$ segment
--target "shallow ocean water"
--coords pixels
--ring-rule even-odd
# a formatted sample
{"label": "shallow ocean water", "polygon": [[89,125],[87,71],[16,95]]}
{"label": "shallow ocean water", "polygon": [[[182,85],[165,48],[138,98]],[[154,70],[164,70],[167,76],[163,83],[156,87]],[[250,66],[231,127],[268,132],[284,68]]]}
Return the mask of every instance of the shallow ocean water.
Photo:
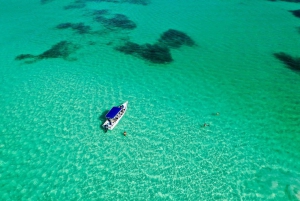
{"label": "shallow ocean water", "polygon": [[[300,35],[297,31],[300,20],[287,11],[300,8],[298,4],[285,2],[253,1],[180,1],[176,2],[151,0],[148,5],[132,4],[140,1],[126,1],[122,3],[87,1],[81,4],[74,4],[70,1],[32,1],[22,2],[0,2],[1,38],[0,119],[0,194],[1,200],[300,200],[300,121],[300,73],[287,68],[271,54],[278,52],[286,52],[294,56],[299,56]],[[196,42],[195,47],[184,46],[170,51],[174,61],[168,64],[155,64],[135,56],[124,54],[114,49],[128,40],[140,44],[154,44],[167,29],[174,29],[184,32]],[[21,54],[41,55],[60,41],[69,41],[76,45],[67,58],[45,58],[29,64],[14,59]],[[106,133],[100,127],[103,122],[103,115],[113,106],[120,104],[129,100],[128,112],[113,131]],[[105,10],[109,12],[105,17],[123,14],[136,24],[136,29],[121,29],[94,21],[93,10]],[[54,28],[60,23],[82,23],[92,28],[88,34],[78,34],[75,30]],[[125,129],[128,134],[125,138],[122,134]],[[209,127],[202,127],[205,122]]]}

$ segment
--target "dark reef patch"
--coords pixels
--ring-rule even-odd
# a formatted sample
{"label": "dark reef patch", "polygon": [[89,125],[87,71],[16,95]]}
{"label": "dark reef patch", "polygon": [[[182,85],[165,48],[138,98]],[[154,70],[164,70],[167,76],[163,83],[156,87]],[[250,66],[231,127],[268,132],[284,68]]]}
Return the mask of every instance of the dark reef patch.
{"label": "dark reef patch", "polygon": [[153,44],[148,44],[140,45],[132,42],[128,42],[123,45],[115,48],[116,50],[124,53],[127,54],[133,55],[148,61],[159,64],[169,63],[173,61],[170,51],[170,49],[165,46],[162,46],[158,44],[151,45]]}
{"label": "dark reef patch", "polygon": [[69,29],[69,28],[75,31],[79,34],[85,34],[90,33],[91,29],[91,27],[86,25],[83,24],[85,23],[62,23],[56,26],[57,29]]}
{"label": "dark reef patch", "polygon": [[105,9],[101,9],[99,10],[94,10],[92,14],[95,16],[99,16],[108,15],[109,14],[109,10]]}
{"label": "dark reef patch", "polygon": [[186,34],[180,31],[172,29],[170,29],[168,30],[162,34],[159,40],[159,42],[171,48],[178,48],[182,46],[183,45],[191,46],[195,45],[195,42]]}
{"label": "dark reef patch", "polygon": [[267,0],[270,1],[275,2],[276,1],[280,1],[289,2],[296,3],[300,3],[300,0]]}
{"label": "dark reef patch", "polygon": [[21,60],[26,59],[35,58],[36,56],[29,54],[20,54],[22,55],[18,55],[15,59],[16,60]]}
{"label": "dark reef patch", "polygon": [[75,52],[79,47],[70,42],[66,41],[62,41],[54,45],[48,50],[39,55],[38,56],[39,59],[58,58],[60,58],[67,59],[71,53]]}
{"label": "dark reef patch", "polygon": [[56,58],[61,58],[67,60],[71,60],[69,56],[76,51],[79,47],[76,45],[70,42],[66,41],[62,41],[54,45],[48,50],[38,55],[27,54],[23,54],[19,55],[14,59],[17,60],[26,60],[25,63],[31,63],[35,62],[39,60],[45,59]]}
{"label": "dark reef patch", "polygon": [[116,14],[115,16],[111,18],[106,21],[107,22],[106,25],[110,27],[114,27],[124,29],[132,29],[136,28],[136,24],[133,21],[129,20],[127,16],[120,14]]}
{"label": "dark reef patch", "polygon": [[300,57],[294,57],[283,52],[278,52],[280,53],[274,53],[274,56],[287,66],[289,68],[293,70],[300,71]]}
{"label": "dark reef patch", "polygon": [[45,4],[53,1],[54,0],[40,0],[41,4]]}
{"label": "dark reef patch", "polygon": [[170,49],[164,46],[162,46],[158,44],[150,45],[152,44],[146,44],[141,46],[139,54],[141,57],[154,63],[160,63],[160,64],[164,63],[168,63],[172,61],[173,61],[170,51]]}
{"label": "dark reef patch", "polygon": [[300,9],[296,10],[294,10],[290,11],[294,16],[300,18]]}
{"label": "dark reef patch", "polygon": [[130,54],[138,56],[140,51],[141,51],[141,45],[140,45],[136,43],[130,42],[128,42],[123,45],[116,47],[115,49],[126,54]]}
{"label": "dark reef patch", "polygon": [[150,2],[150,0],[123,0],[123,2],[134,4],[143,5],[148,5]]}
{"label": "dark reef patch", "polygon": [[81,1],[90,2],[103,2],[118,3],[127,3],[141,5],[148,5],[150,2],[150,0],[83,0]]}
{"label": "dark reef patch", "polygon": [[74,2],[69,4],[70,5],[64,6],[65,11],[66,10],[73,9],[80,9],[86,7],[86,3],[80,0],[78,0]]}
{"label": "dark reef patch", "polygon": [[98,13],[94,19],[98,22],[99,22],[104,26],[109,29],[120,29],[131,30],[136,28],[137,26],[134,22],[128,19],[128,17],[122,14],[116,14],[112,17],[111,18],[103,16],[106,14],[100,14]]}
{"label": "dark reef patch", "polygon": [[101,10],[96,10],[92,11],[91,15],[95,18],[94,19],[96,22],[105,23],[105,22],[108,18],[108,17],[110,14],[109,10],[105,9],[99,9]]}
{"label": "dark reef patch", "polygon": [[162,64],[169,63],[173,61],[173,59],[170,50],[172,48],[180,48],[182,45],[193,46],[195,45],[195,42],[188,36],[184,33],[173,29],[169,29],[161,35],[161,36],[157,41],[156,43],[152,44],[144,44],[142,45],[128,41],[124,44],[115,48],[118,51],[126,54],[135,56],[151,62],[153,63]]}

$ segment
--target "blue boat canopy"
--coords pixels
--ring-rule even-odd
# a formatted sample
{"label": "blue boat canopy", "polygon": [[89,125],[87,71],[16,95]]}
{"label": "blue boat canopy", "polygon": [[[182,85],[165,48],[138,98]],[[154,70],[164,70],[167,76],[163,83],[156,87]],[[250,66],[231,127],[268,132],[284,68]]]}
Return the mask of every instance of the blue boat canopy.
{"label": "blue boat canopy", "polygon": [[106,114],[106,118],[111,119],[115,117],[121,110],[122,109],[118,107],[114,107]]}

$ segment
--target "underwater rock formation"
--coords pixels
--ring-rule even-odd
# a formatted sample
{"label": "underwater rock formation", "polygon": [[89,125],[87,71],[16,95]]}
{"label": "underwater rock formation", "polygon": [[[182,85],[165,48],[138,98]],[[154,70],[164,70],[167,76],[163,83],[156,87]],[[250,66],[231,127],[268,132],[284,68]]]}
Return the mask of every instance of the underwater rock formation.
{"label": "underwater rock formation", "polygon": [[[282,1],[296,3],[300,3],[300,0],[279,0],[278,1]],[[277,0],[267,0],[270,1],[277,1]]]}
{"label": "underwater rock formation", "polygon": [[83,24],[85,23],[62,23],[56,26],[57,29],[67,29],[69,28],[75,31],[79,34],[86,34],[90,32],[91,31],[91,27],[86,25]]}
{"label": "underwater rock formation", "polygon": [[54,0],[40,0],[41,4],[45,4],[50,2]]}
{"label": "underwater rock formation", "polygon": [[105,21],[109,18],[107,17],[111,15],[109,10],[105,9],[99,9],[101,10],[96,10],[92,11],[91,15],[95,18],[94,19],[96,22],[105,23]]}
{"label": "underwater rock formation", "polygon": [[148,5],[150,2],[150,0],[86,0],[84,1],[97,2],[104,2],[119,3],[128,3],[133,4],[144,5]]}
{"label": "underwater rock formation", "polygon": [[151,62],[154,63],[161,64],[168,63],[172,61],[173,61],[170,51],[170,49],[164,46],[157,44],[151,45],[153,44],[147,44],[141,45],[131,42],[127,42],[127,43],[123,45],[116,48],[116,50],[117,50],[126,54],[130,54]]}
{"label": "underwater rock formation", "polygon": [[182,46],[183,45],[191,46],[195,45],[195,43],[189,36],[182,32],[177,30],[171,29],[168,30],[162,34],[159,40],[159,42],[171,48],[178,48]]}
{"label": "underwater rock formation", "polygon": [[[125,3],[136,4],[143,5],[147,5],[149,4],[149,0],[102,0],[104,2],[120,3]],[[89,1],[94,1],[101,2],[101,0],[88,0]]]}
{"label": "underwater rock formation", "polygon": [[300,71],[300,57],[294,57],[283,52],[278,52],[280,53],[274,53],[274,56],[282,62],[289,68],[293,70]]}
{"label": "underwater rock formation", "polygon": [[150,0],[123,0],[123,2],[134,4],[144,5],[148,5],[150,2]]}
{"label": "underwater rock formation", "polygon": [[152,44],[145,44],[141,46],[140,50],[139,55],[143,58],[154,63],[160,63],[160,64],[164,63],[168,63],[172,61],[173,61],[169,48],[162,46],[158,44],[150,45]]}
{"label": "underwater rock formation", "polygon": [[66,10],[73,9],[80,9],[86,7],[86,4],[83,2],[79,0],[78,0],[74,2],[69,4],[70,5],[64,6],[65,11]]}
{"label": "underwater rock formation", "polygon": [[[85,7],[88,2],[94,2],[99,3],[103,2],[116,3],[126,3],[140,5],[144,5],[144,6],[149,4],[150,2],[150,0],[76,0],[67,6],[65,6],[65,9],[68,9],[81,8]],[[52,1],[50,0],[41,0],[44,1]]]}
{"label": "underwater rock formation", "polygon": [[27,54],[23,54],[19,55],[14,59],[17,60],[26,60],[25,63],[31,63],[35,62],[39,60],[45,59],[56,58],[61,58],[66,60],[70,60],[69,56],[76,51],[79,47],[76,45],[70,42],[66,41],[62,41],[54,45],[48,50],[38,55]]}
{"label": "underwater rock formation", "polygon": [[33,58],[37,57],[31,54],[20,54],[22,55],[18,55],[15,59],[16,60],[20,60]]}
{"label": "underwater rock formation", "polygon": [[101,9],[99,10],[94,10],[92,14],[95,16],[109,15],[107,14],[109,14],[109,10],[107,9]]}
{"label": "underwater rock formation", "polygon": [[123,45],[116,47],[115,49],[126,54],[133,55],[153,63],[162,64],[169,63],[173,61],[172,54],[171,56],[170,48],[179,48],[183,45],[191,46],[195,45],[195,42],[188,36],[184,33],[173,29],[169,29],[161,35],[161,36],[156,43],[152,44],[148,44],[140,45],[132,42],[128,42]]}
{"label": "underwater rock formation", "polygon": [[141,46],[139,44],[131,42],[128,42],[124,44],[124,45],[116,47],[115,49],[126,54],[138,55],[141,50]]}
{"label": "underwater rock formation", "polygon": [[[128,30],[135,29],[137,25],[132,21],[128,19],[128,17],[122,14],[116,14],[112,17],[111,18],[103,16],[104,15],[107,13],[98,13],[96,17],[95,18],[96,21],[99,22],[104,26],[109,29],[123,29]],[[103,12],[105,12],[104,10]]]}
{"label": "underwater rock formation", "polygon": [[294,16],[300,18],[300,9],[296,10],[294,10],[290,11]]}

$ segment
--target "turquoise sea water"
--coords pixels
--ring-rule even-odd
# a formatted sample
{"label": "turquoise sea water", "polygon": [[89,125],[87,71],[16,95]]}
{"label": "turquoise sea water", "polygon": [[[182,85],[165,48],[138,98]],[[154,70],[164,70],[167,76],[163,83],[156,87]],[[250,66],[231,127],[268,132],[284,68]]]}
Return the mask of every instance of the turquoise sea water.
{"label": "turquoise sea water", "polygon": [[[174,2],[170,0],[88,1],[40,1],[36,0],[18,1],[0,1],[0,113],[0,200],[300,200],[300,73],[287,68],[272,55],[276,52],[283,52],[300,57],[300,35],[297,29],[300,25],[300,19],[292,15],[289,10],[300,9],[300,4],[259,0],[179,0]],[[185,46],[170,50],[174,62],[165,64],[156,64],[138,57],[118,52],[115,48],[127,41],[139,44],[154,44],[162,34],[169,29],[180,30],[195,40],[195,46]],[[14,60],[18,55],[25,54],[40,55],[63,40],[73,44],[68,58],[45,58],[29,63],[24,60]],[[103,122],[103,114],[113,106],[120,104],[129,100],[127,113],[113,131],[105,133],[100,127]],[[95,21],[94,10],[106,12],[105,17],[120,14],[127,16],[137,27],[130,29],[115,28]],[[91,28],[81,34],[73,28],[60,29],[55,28],[62,23],[83,23]],[[126,138],[122,134],[124,130],[128,131]],[[209,127],[201,127],[206,122]]]}

